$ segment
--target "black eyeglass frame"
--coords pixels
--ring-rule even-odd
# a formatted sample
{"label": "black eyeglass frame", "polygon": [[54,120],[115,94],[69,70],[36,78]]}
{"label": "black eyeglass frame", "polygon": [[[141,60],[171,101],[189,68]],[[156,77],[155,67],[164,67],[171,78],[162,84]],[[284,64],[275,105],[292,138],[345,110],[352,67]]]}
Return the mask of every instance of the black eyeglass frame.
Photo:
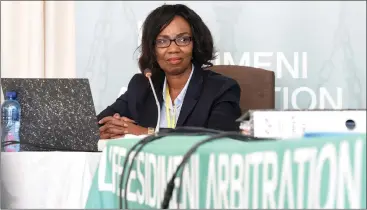
{"label": "black eyeglass frame", "polygon": [[[166,48],[171,47],[169,46],[173,43],[171,42],[176,42],[174,43],[178,46],[182,46],[181,47],[189,45],[193,40],[194,39],[190,36],[185,36],[181,37],[177,37],[173,39],[163,38],[157,40],[165,40],[169,41],[169,44],[166,46],[157,46],[157,41],[156,39],[154,43],[157,48]],[[182,39],[183,38],[187,38],[190,40],[186,43],[188,44],[178,44],[177,41],[178,39]]]}

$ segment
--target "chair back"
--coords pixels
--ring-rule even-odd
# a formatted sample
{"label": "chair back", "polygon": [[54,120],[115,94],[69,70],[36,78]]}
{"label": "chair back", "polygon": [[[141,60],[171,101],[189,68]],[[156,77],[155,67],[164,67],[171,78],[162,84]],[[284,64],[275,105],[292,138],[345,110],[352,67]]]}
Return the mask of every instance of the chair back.
{"label": "chair back", "polygon": [[275,109],[275,76],[274,72],[263,69],[245,66],[227,65],[218,65],[207,68],[215,72],[223,75],[233,79],[237,81],[241,89],[240,105],[242,113],[246,112],[250,109]]}

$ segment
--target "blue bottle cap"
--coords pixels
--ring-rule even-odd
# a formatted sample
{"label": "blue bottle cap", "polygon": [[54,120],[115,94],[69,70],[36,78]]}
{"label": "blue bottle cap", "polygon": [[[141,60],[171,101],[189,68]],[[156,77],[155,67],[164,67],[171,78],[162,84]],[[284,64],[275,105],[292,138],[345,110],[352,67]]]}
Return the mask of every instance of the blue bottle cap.
{"label": "blue bottle cap", "polygon": [[15,91],[7,91],[6,94],[6,98],[10,98],[14,99],[18,96],[17,95]]}

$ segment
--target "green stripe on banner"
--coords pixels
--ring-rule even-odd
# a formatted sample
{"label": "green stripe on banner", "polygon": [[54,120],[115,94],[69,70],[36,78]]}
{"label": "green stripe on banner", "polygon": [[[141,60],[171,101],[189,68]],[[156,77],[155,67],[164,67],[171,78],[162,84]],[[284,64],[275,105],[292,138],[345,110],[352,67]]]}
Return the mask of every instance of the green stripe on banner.
{"label": "green stripe on banner", "polygon": [[[201,146],[191,158],[185,169],[183,177],[183,183],[179,207],[195,209],[202,208],[230,209],[235,208],[265,209],[274,208],[328,208],[366,208],[366,134],[345,136],[274,141],[250,142],[241,142],[230,139],[218,140]],[[138,156],[133,167],[128,188],[129,208],[160,208],[166,184],[182,159],[183,155],[197,142],[207,138],[207,136],[176,136],[163,138],[147,145]],[[128,151],[138,140],[134,139],[109,141],[101,157],[99,167],[94,177],[87,202],[86,208],[119,208],[118,186],[124,159]],[[175,189],[169,208],[177,208],[177,191]]]}

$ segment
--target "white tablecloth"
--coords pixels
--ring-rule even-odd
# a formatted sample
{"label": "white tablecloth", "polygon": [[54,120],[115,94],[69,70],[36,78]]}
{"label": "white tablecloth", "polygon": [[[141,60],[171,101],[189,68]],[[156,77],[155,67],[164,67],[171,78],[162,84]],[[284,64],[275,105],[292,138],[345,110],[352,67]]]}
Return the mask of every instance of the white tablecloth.
{"label": "white tablecloth", "polygon": [[92,181],[93,175],[97,168],[101,153],[67,152],[21,152],[17,153],[1,153],[1,197],[2,207],[22,209],[26,208],[30,209],[43,208],[72,208],[76,209],[84,208]]}

